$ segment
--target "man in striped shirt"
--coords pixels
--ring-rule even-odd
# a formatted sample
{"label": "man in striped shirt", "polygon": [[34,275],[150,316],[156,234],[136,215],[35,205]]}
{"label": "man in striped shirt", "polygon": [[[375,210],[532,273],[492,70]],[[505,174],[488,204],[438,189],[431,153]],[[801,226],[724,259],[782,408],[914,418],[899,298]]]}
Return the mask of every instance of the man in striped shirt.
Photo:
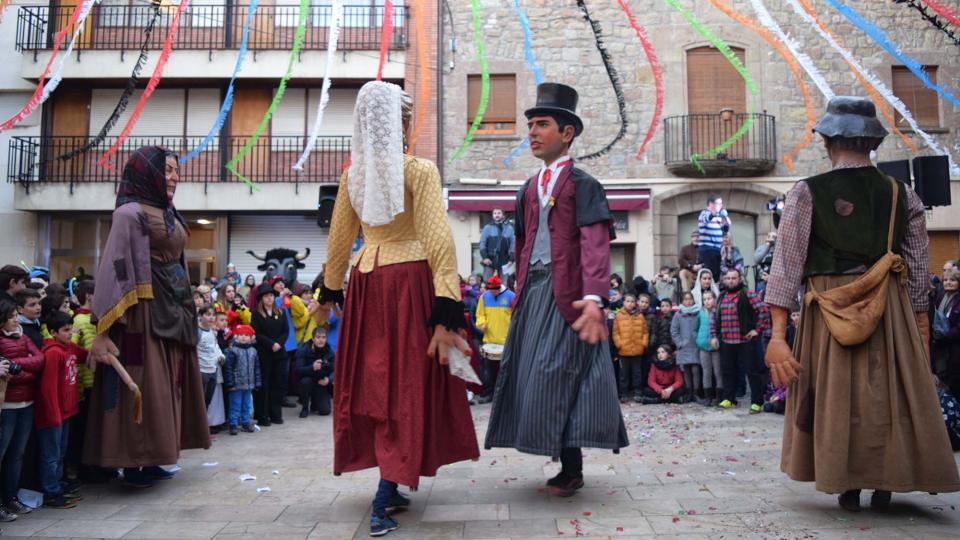
{"label": "man in striped shirt", "polygon": [[698,220],[700,238],[698,247],[699,253],[699,262],[703,267],[711,270],[715,281],[720,281],[720,254],[724,234],[728,232],[732,223],[726,211],[723,207],[723,201],[719,194],[711,194],[708,199],[706,208],[701,211]]}

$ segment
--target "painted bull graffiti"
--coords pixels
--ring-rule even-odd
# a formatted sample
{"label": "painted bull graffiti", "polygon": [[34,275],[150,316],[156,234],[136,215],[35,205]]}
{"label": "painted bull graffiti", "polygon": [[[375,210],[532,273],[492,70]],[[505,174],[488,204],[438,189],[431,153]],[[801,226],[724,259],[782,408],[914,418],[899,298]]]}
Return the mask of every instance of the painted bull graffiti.
{"label": "painted bull graffiti", "polygon": [[309,248],[305,248],[303,255],[294,250],[286,248],[274,248],[267,251],[264,256],[260,256],[251,250],[246,251],[250,255],[263,263],[258,266],[258,270],[266,272],[264,281],[268,281],[277,275],[281,276],[289,288],[295,291],[298,287],[298,270],[306,267],[302,261],[309,257],[311,252]]}

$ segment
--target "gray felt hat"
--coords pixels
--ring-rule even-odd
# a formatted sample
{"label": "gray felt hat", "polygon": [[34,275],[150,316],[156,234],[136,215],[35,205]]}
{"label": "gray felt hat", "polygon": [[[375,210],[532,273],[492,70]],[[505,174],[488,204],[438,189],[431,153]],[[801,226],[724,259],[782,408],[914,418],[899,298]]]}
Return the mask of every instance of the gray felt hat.
{"label": "gray felt hat", "polygon": [[874,138],[884,138],[888,133],[877,118],[875,105],[868,99],[852,96],[836,96],[829,101],[826,114],[814,126],[813,131],[829,137],[855,138],[859,137]]}

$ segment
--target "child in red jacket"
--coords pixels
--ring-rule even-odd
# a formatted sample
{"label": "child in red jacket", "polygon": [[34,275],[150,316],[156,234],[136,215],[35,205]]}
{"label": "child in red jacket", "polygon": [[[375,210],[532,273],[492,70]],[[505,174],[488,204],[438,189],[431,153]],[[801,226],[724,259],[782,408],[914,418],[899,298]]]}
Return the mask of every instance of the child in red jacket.
{"label": "child in red jacket", "polygon": [[39,475],[44,495],[44,506],[55,508],[70,508],[76,506],[79,495],[77,488],[69,488],[63,480],[63,466],[68,444],[71,418],[79,412],[79,402],[78,365],[85,361],[86,351],[72,343],[73,326],[71,317],[67,313],[55,312],[50,314],[46,322],[48,330],[53,337],[44,343],[43,352],[45,359],[44,368],[40,381],[39,394],[35,404],[35,423],[40,454],[40,468]]}
{"label": "child in red jacket", "polygon": [[671,403],[680,403],[685,392],[682,372],[675,362],[673,347],[668,344],[658,346],[656,359],[651,366],[648,378],[648,387],[643,389],[643,404]]}

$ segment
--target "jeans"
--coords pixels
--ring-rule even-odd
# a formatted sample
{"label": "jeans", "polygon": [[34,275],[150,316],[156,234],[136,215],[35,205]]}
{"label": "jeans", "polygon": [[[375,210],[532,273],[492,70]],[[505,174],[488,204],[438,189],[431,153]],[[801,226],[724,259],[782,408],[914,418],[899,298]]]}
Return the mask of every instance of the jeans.
{"label": "jeans", "polygon": [[63,479],[64,460],[68,445],[70,430],[70,420],[68,419],[59,426],[39,429],[37,431],[37,438],[40,456],[39,476],[44,495],[48,498],[54,498],[63,494]]}
{"label": "jeans", "polygon": [[386,510],[390,500],[398,491],[398,483],[380,479],[378,489],[373,501],[373,508],[372,513],[375,517],[382,518],[386,517]]}
{"label": "jeans", "polygon": [[331,412],[331,388],[330,384],[323,386],[319,385],[313,377],[304,377],[299,379],[298,383],[299,397],[302,407],[309,410],[311,406],[321,415],[329,415]]}
{"label": "jeans", "polygon": [[723,381],[721,363],[719,351],[709,351],[699,350],[700,365],[703,371],[703,388],[708,389],[721,389],[723,386]]}
{"label": "jeans", "polygon": [[631,389],[634,396],[639,395],[644,387],[643,372],[643,358],[640,356],[624,356],[619,359],[621,364],[619,378],[619,393],[622,398],[628,396]]}
{"label": "jeans", "polygon": [[762,384],[762,370],[757,367],[757,351],[756,344],[752,341],[734,344],[725,343],[721,341],[720,351],[723,374],[723,399],[733,402],[736,400],[738,378],[740,373],[745,373],[750,387],[752,404],[761,405],[764,400]]}
{"label": "jeans", "polygon": [[245,390],[233,390],[229,392],[230,405],[229,408],[229,422],[231,426],[238,425],[238,420],[244,425],[250,424],[251,420],[251,412],[253,401],[252,390],[247,389]]}
{"label": "jeans", "polygon": [[0,415],[0,460],[2,460],[2,471],[0,475],[2,479],[2,495],[5,502],[16,498],[18,492],[25,448],[33,425],[34,407],[31,405],[25,408],[13,409],[3,409]]}

